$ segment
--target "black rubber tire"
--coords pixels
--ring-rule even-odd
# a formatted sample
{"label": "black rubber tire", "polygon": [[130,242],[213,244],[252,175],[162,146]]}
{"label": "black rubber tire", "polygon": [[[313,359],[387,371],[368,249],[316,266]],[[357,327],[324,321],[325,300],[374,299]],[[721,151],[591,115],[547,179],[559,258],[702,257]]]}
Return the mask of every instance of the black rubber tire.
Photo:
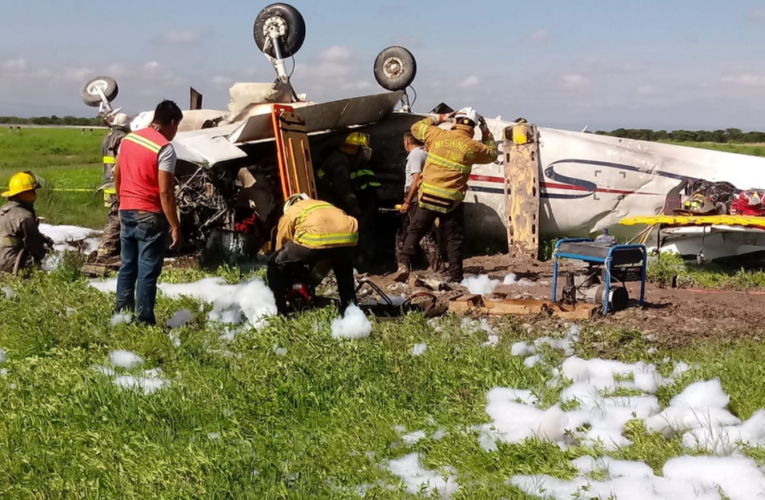
{"label": "black rubber tire", "polygon": [[272,57],[275,57],[273,46],[269,46],[268,51],[265,51],[267,35],[265,31],[268,20],[274,18],[281,18],[285,25],[285,34],[281,38],[281,43],[282,57],[287,58],[293,56],[300,50],[305,40],[306,32],[306,26],[305,21],[302,15],[297,9],[290,5],[282,3],[275,3],[264,8],[259,14],[256,19],[253,32],[256,44],[261,51]]}
{"label": "black rubber tire", "polygon": [[92,92],[92,86],[100,83],[103,92],[108,101],[111,102],[118,96],[119,88],[116,80],[110,77],[101,76],[90,80],[81,88],[81,98],[86,105],[93,107],[98,107],[101,103],[100,94]]}
{"label": "black rubber tire", "polygon": [[393,46],[385,49],[378,55],[374,65],[375,78],[380,86],[389,91],[396,91],[403,90],[410,86],[416,77],[417,70],[417,66],[415,58],[409,50],[403,47],[397,46]]}

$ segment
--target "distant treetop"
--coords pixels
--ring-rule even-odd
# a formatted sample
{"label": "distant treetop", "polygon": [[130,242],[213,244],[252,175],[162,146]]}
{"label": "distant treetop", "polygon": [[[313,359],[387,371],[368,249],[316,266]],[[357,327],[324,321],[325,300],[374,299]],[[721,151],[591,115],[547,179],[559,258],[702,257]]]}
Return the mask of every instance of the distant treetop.
{"label": "distant treetop", "polygon": [[22,125],[29,124],[33,125],[72,126],[100,126],[104,124],[101,119],[97,117],[93,118],[86,118],[70,116],[60,117],[53,115],[49,117],[43,117],[21,118],[13,116],[0,116],[0,123],[8,125]]}

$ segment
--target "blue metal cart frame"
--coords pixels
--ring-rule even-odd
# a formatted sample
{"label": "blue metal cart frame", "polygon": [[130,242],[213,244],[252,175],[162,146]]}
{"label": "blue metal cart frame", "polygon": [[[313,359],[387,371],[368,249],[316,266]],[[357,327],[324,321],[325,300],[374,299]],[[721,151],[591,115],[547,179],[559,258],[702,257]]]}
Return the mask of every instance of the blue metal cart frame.
{"label": "blue metal cart frame", "polygon": [[612,267],[614,253],[626,250],[640,250],[643,256],[642,261],[641,284],[640,306],[643,307],[645,302],[645,297],[648,255],[645,245],[617,245],[610,248],[608,255],[605,259],[597,257],[559,252],[561,245],[568,243],[574,243],[593,242],[593,240],[584,238],[578,239],[564,239],[557,242],[553,255],[553,281],[552,298],[553,302],[557,303],[557,298],[559,259],[579,260],[582,261],[603,264],[607,272],[608,278],[605,283],[605,295],[606,299],[603,308],[603,312],[604,316],[608,314],[610,299]]}

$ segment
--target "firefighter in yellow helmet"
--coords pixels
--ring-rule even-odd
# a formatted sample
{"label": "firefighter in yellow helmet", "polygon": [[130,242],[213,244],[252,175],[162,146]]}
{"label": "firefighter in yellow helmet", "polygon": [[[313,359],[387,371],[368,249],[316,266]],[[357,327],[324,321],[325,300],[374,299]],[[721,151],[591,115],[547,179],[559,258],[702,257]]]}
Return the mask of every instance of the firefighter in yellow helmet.
{"label": "firefighter in yellow helmet", "polygon": [[369,134],[354,132],[347,136],[342,146],[330,154],[324,161],[316,173],[318,190],[320,198],[333,204],[358,220],[359,226],[359,246],[356,265],[361,269],[368,267],[374,259],[375,249],[375,219],[377,211],[377,191],[380,185],[370,165],[372,155],[371,140]]}
{"label": "firefighter in yellow helmet", "polygon": [[[428,154],[422,173],[419,194],[419,206],[409,229],[399,260],[399,269],[394,279],[403,282],[408,278],[411,261],[416,255],[420,241],[437,219],[446,234],[450,281],[460,283],[463,278],[464,210],[462,202],[467,191],[473,164],[491,164],[499,157],[495,140],[484,119],[472,108],[464,108],[459,112],[427,118],[413,125],[411,131],[415,138],[424,143]],[[448,131],[438,125],[453,118],[454,123]],[[482,141],[474,140],[475,130],[480,126]]]}
{"label": "firefighter in yellow helmet", "polygon": [[329,203],[310,199],[304,193],[289,197],[284,207],[284,214],[279,223],[276,244],[276,252],[269,261],[267,271],[268,285],[274,294],[279,314],[288,313],[287,302],[287,293],[295,278],[301,274],[308,275],[319,263],[330,262],[336,278],[341,302],[341,314],[352,303],[356,302],[353,271],[353,260],[358,239],[358,225],[357,220]]}
{"label": "firefighter in yellow helmet", "polygon": [[39,185],[34,175],[29,172],[22,172],[16,174],[10,179],[8,191],[2,193],[2,197],[7,198],[7,202],[0,210],[0,271],[17,274],[21,270],[39,266],[49,251],[45,246],[52,247],[53,241],[40,233],[38,220],[34,208],[34,204],[36,200],[36,191]]}

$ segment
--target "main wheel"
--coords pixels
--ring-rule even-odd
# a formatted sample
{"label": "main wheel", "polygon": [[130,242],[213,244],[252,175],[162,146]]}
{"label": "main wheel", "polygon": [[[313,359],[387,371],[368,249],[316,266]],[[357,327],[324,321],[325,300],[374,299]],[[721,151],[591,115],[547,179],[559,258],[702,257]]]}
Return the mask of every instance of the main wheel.
{"label": "main wheel", "polygon": [[387,90],[394,91],[404,90],[413,82],[416,76],[417,69],[416,60],[410,51],[403,47],[397,46],[385,48],[379,55],[375,61],[374,70],[375,77],[379,85]]}
{"label": "main wheel", "polygon": [[101,97],[98,92],[99,88],[105,96],[108,102],[112,102],[117,97],[119,90],[118,84],[113,78],[107,77],[98,77],[87,82],[81,89],[81,98],[86,105],[93,107],[98,107],[101,103]]}
{"label": "main wheel", "polygon": [[275,52],[272,43],[266,51],[266,41],[271,38],[272,31],[278,34],[281,45],[282,57],[288,57],[294,55],[299,51],[304,42],[306,34],[306,27],[304,19],[298,10],[290,5],[282,3],[275,3],[264,8],[257,16],[254,27],[254,38],[259,49],[271,57],[275,57]]}

